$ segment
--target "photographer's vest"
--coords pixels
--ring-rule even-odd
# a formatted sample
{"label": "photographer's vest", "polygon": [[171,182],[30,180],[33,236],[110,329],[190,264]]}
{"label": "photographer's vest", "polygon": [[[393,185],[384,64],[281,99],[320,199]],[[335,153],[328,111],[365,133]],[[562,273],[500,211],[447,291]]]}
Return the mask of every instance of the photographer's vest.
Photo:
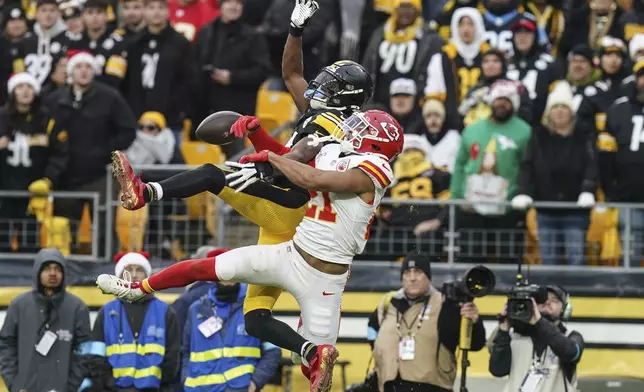
{"label": "photographer's vest", "polygon": [[[373,353],[375,360],[380,392],[384,387],[384,383],[396,379],[399,373],[402,380],[413,382],[425,383],[447,389],[452,389],[456,375],[456,361],[454,353],[439,343],[438,328],[438,319],[442,306],[442,294],[433,289],[428,301],[422,301],[414,304],[403,314],[399,313],[394,305],[386,306],[382,300],[377,310],[380,326],[374,345]],[[414,336],[414,360],[399,360],[399,345],[401,337]],[[393,296],[397,298],[404,295],[402,289]]]}
{"label": "photographer's vest", "polygon": [[165,322],[168,304],[153,297],[149,304],[140,331],[137,335],[133,334],[123,306],[119,300],[114,300],[104,305],[104,332],[107,359],[111,367],[116,386],[120,388],[134,388],[138,389],[159,388],[161,384],[161,365],[163,361],[165,352],[166,327]]}
{"label": "photographer's vest", "polygon": [[[533,360],[539,360],[539,368],[544,376],[538,385],[534,392],[577,392],[577,379],[576,374],[573,376],[572,383],[568,381],[564,374],[563,370],[559,363],[559,359],[548,345],[544,351],[538,359],[534,351],[532,339],[528,336],[524,336],[516,333],[511,333],[511,343],[512,359],[510,371],[510,377],[503,392],[515,392],[519,391],[526,377],[530,372],[533,364]],[[570,334],[571,330],[566,331],[566,337]]]}

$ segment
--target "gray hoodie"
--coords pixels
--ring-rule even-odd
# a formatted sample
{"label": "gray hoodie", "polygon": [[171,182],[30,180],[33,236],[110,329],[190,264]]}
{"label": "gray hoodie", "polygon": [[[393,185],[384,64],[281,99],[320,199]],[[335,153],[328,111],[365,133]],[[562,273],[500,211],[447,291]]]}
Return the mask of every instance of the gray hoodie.
{"label": "gray hoodie", "polygon": [[[36,255],[33,271],[33,290],[22,294],[13,299],[8,308],[4,324],[0,332],[0,373],[11,392],[23,390],[27,392],[48,392],[53,390],[57,392],[77,391],[85,371],[85,358],[74,354],[80,345],[89,340],[90,328],[89,309],[79,298],[65,291],[65,261],[63,256],[57,249],[43,249]],[[63,268],[63,281],[60,290],[50,297],[44,295],[39,276],[44,265],[50,262],[58,263]],[[55,333],[59,336],[45,357],[34,350],[49,325],[49,330]]]}

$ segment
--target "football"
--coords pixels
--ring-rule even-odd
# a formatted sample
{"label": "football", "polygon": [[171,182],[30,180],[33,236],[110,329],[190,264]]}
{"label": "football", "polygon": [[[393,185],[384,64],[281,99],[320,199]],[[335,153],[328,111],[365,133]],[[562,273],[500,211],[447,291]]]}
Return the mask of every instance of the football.
{"label": "football", "polygon": [[231,111],[219,111],[208,116],[200,123],[195,132],[197,138],[205,142],[216,145],[226,145],[236,140],[236,137],[230,132],[230,128],[241,115],[241,114]]}

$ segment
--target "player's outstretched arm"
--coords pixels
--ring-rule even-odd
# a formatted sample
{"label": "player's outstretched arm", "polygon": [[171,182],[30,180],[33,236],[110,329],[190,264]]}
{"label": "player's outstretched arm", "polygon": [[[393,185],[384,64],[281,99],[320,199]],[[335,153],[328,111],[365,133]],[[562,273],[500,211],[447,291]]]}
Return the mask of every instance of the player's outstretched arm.
{"label": "player's outstretched arm", "polygon": [[268,161],[292,182],[296,185],[305,189],[323,192],[350,193],[362,194],[375,191],[375,185],[368,175],[359,169],[352,169],[345,172],[327,171],[320,170],[307,165],[270,152],[268,154]]}
{"label": "player's outstretched arm", "polygon": [[309,106],[309,100],[304,97],[308,84],[304,77],[302,46],[302,37],[303,29],[308,23],[310,19],[319,7],[317,2],[313,0],[296,0],[294,9],[291,16],[289,32],[283,54],[282,61],[282,76],[287,88],[300,112],[304,113]]}

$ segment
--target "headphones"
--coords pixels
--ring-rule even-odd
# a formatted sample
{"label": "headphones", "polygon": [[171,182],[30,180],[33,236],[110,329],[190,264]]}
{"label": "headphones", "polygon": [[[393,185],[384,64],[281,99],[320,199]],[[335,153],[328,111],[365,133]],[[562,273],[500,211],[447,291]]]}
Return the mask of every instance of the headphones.
{"label": "headphones", "polygon": [[553,292],[557,297],[561,299],[563,307],[562,308],[562,312],[560,316],[562,321],[566,321],[570,319],[572,315],[573,307],[570,301],[570,294],[564,289],[560,286],[554,285],[549,285],[545,287],[549,291]]}

